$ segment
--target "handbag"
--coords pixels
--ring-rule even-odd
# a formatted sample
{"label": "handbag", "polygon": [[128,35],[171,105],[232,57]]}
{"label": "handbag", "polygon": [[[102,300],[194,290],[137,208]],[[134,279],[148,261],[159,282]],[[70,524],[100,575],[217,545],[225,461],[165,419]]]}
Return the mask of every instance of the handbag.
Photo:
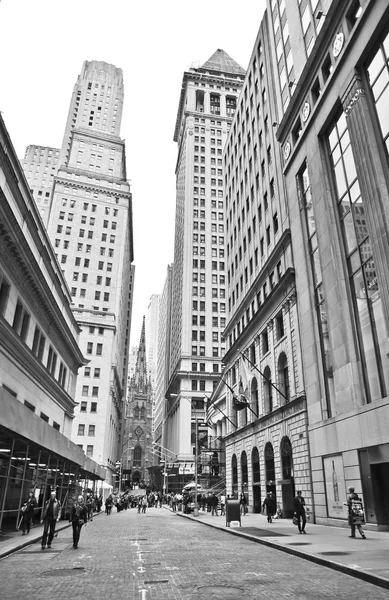
{"label": "handbag", "polygon": [[293,517],[293,524],[297,526],[298,526],[299,522],[298,518],[296,514],[294,514]]}
{"label": "handbag", "polygon": [[27,508],[27,504],[25,504],[20,508],[22,509],[20,509],[22,513],[26,512]]}

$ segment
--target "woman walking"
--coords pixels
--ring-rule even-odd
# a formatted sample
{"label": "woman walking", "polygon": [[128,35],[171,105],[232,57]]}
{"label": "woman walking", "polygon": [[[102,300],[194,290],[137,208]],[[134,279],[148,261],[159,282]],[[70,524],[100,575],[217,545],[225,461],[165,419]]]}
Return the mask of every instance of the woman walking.
{"label": "woman walking", "polygon": [[73,532],[73,548],[77,549],[81,531],[83,525],[87,523],[88,517],[88,510],[85,504],[84,499],[82,495],[80,495],[73,505],[71,509],[69,522],[73,523],[72,524]]}
{"label": "woman walking", "polygon": [[33,491],[28,492],[28,496],[21,509],[22,513],[21,525],[22,531],[22,535],[28,534],[30,531],[31,524],[33,516],[33,512],[36,505],[36,500]]}

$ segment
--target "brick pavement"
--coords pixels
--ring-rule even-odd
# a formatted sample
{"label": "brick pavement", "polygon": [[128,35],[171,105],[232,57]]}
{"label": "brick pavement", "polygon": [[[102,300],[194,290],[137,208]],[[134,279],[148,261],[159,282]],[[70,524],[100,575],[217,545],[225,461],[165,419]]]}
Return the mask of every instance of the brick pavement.
{"label": "brick pavement", "polygon": [[232,600],[287,600],[298,598],[309,600],[339,600],[355,594],[374,600],[387,599],[388,591],[346,575],[239,537],[232,537],[224,532],[178,516],[164,509],[148,509],[146,515],[140,515],[133,509],[108,516],[101,514],[83,529],[78,550],[72,549],[71,529],[62,530],[55,539],[51,550],[41,551],[38,542],[0,561],[0,596],[2,600],[17,600],[24,598],[44,600],[81,598],[87,600],[113,599],[118,600],[190,600],[197,598]]}

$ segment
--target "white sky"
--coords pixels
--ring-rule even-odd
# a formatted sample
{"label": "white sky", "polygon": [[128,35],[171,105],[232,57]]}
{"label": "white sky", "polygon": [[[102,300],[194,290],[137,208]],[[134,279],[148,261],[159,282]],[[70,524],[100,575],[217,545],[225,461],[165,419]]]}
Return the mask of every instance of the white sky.
{"label": "white sky", "polygon": [[23,157],[26,146],[33,144],[60,147],[65,126],[72,92],[84,60],[103,60],[123,69],[125,92],[121,137],[126,140],[127,178],[132,181],[134,226],[135,288],[130,345],[138,344],[142,322],[151,294],[162,292],[167,265],[173,261],[173,251],[175,208],[175,169],[177,150],[173,137],[183,73],[193,62],[203,64],[219,48],[223,49],[245,69],[248,65],[267,0],[220,1],[200,0],[193,2],[176,0],[0,0],[0,54],[1,58],[0,109],[19,158]]}

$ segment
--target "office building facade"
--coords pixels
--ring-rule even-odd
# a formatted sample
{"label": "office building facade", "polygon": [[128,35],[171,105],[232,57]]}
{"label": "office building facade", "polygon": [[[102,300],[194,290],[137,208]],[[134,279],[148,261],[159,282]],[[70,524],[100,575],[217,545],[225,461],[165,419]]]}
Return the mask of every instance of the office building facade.
{"label": "office building facade", "polygon": [[221,359],[225,347],[221,335],[225,325],[226,303],[225,232],[224,214],[222,149],[226,140],[245,72],[227,53],[219,49],[200,67],[191,69],[184,73],[174,138],[178,145],[178,154],[176,170],[176,209],[170,356],[169,375],[166,441],[167,447],[177,455],[180,470],[185,467],[193,474],[193,449],[195,445],[196,417],[199,421],[200,433],[208,431],[205,422],[205,394],[211,394],[220,372]]}
{"label": "office building facade", "polygon": [[79,346],[80,329],[72,313],[70,294],[36,206],[4,123],[0,116],[0,380],[0,531],[14,530],[20,519],[20,509],[29,491],[37,498],[37,514],[49,496],[51,486],[55,488],[63,506],[63,516],[68,513],[70,496],[90,486],[97,491],[98,481],[105,477],[104,470],[83,452],[70,439],[76,405],[75,398],[77,371],[87,363]]}
{"label": "office building facade", "polygon": [[123,410],[126,395],[131,313],[134,280],[132,222],[132,197],[126,174],[125,145],[119,136],[124,94],[122,71],[112,65],[97,61],[86,61],[74,87],[62,145],[59,155],[59,165],[53,184],[47,221],[47,230],[71,293],[73,312],[81,329],[80,344],[89,362],[79,373],[76,389],[76,399],[78,406],[73,425],[73,439],[84,451],[107,469],[107,482],[114,483],[115,464],[121,447],[124,423]]}

